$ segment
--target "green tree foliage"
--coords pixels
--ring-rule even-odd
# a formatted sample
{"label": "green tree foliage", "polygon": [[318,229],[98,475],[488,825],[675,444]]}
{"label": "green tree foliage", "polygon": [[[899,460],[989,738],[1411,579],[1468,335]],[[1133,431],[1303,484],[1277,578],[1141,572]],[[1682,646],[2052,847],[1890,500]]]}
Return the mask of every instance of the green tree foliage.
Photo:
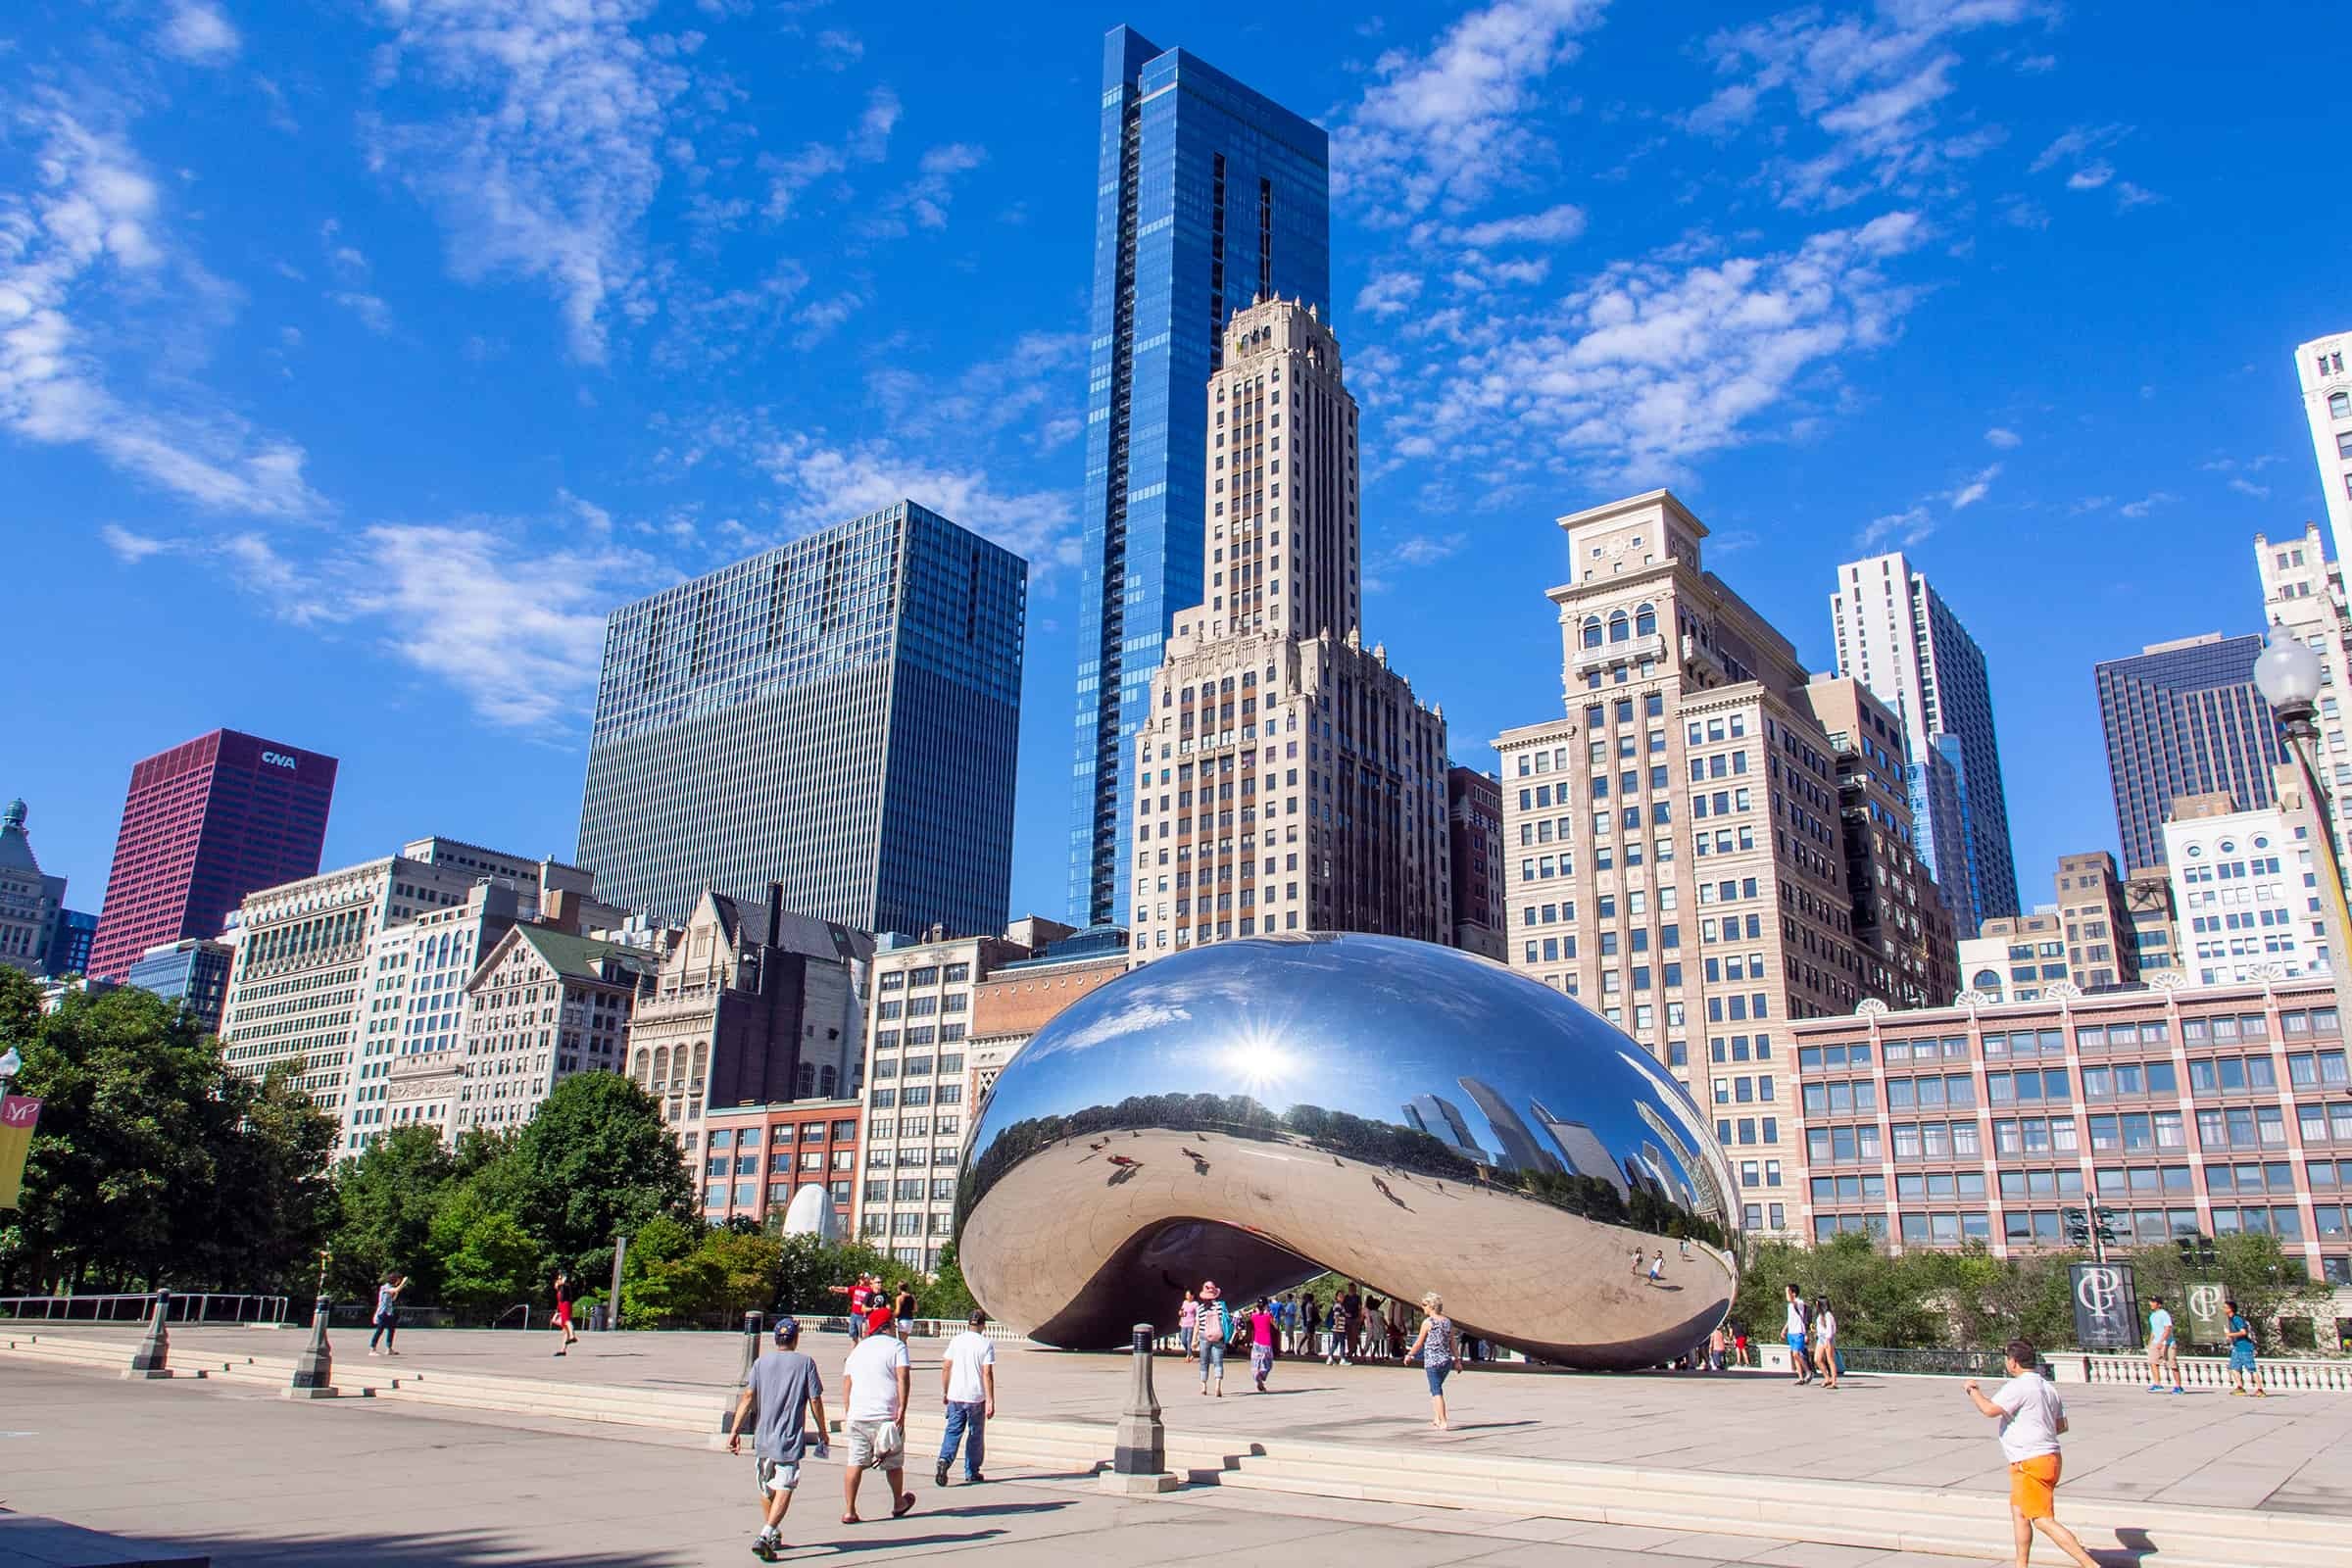
{"label": "green tree foliage", "polygon": [[608,1263],[615,1237],[634,1234],[659,1215],[690,1220],[694,1189],[674,1135],[663,1125],[657,1102],[630,1079],[613,1072],[589,1072],[561,1081],[506,1150],[487,1159],[473,1178],[487,1198],[512,1210],[531,1234],[543,1241],[550,1261],[590,1277]]}
{"label": "green tree foliage", "polygon": [[977,1304],[964,1279],[955,1245],[951,1243],[943,1249],[927,1291],[918,1291],[918,1300],[924,1315],[946,1320],[965,1319]]}
{"label": "green tree foliage", "polygon": [[442,1283],[440,1256],[429,1241],[434,1218],[457,1176],[458,1161],[431,1126],[414,1124],[393,1129],[374,1141],[361,1155],[337,1168],[336,1224],[331,1239],[330,1290],[346,1298],[367,1298],[386,1274],[397,1271],[411,1277],[405,1300],[439,1300]]}
{"label": "green tree foliage", "polygon": [[542,1244],[523,1229],[513,1214],[490,1206],[475,1187],[459,1185],[433,1217],[428,1236],[441,1272],[441,1299],[452,1305],[496,1308],[522,1302],[539,1302],[544,1296],[547,1271]]}
{"label": "green tree foliage", "polygon": [[280,1075],[259,1083],[228,1073],[212,1039],[196,1029],[175,1004],[135,989],[69,997],[56,1014],[40,1015],[36,993],[24,976],[0,971],[0,1051],[14,1045],[24,1058],[16,1091],[42,1099],[43,1110],[27,1160],[23,1204],[0,1235],[0,1273],[19,1288],[113,1290],[152,1287],[286,1290],[314,1266],[330,1208],[325,1171],[335,1127]]}
{"label": "green tree foliage", "polygon": [[[847,1290],[860,1273],[873,1273],[892,1285],[905,1271],[882,1250],[854,1240],[830,1241],[807,1234],[781,1238],[774,1301],[779,1309],[813,1315],[842,1314],[848,1310]],[[923,1293],[918,1287],[918,1303]]]}

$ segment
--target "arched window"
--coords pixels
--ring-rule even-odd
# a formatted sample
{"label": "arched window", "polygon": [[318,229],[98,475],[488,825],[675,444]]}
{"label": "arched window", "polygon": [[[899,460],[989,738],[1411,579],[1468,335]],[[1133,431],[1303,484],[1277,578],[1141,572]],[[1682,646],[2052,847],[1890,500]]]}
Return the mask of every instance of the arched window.
{"label": "arched window", "polygon": [[836,1097],[837,1086],[837,1069],[831,1065],[825,1065],[820,1069],[818,1090],[819,1098],[832,1099]]}
{"label": "arched window", "polygon": [[2328,407],[2330,418],[2341,419],[2352,417],[2352,394],[2341,391],[2329,394]]}
{"label": "arched window", "polygon": [[1608,621],[1608,640],[1612,643],[1628,641],[1631,633],[1629,617],[1622,610],[1611,612]]}
{"label": "arched window", "polygon": [[1635,631],[1637,636],[1647,637],[1655,634],[1657,627],[1654,606],[1643,604],[1637,609],[1635,620]]}
{"label": "arched window", "polygon": [[805,1062],[800,1065],[798,1075],[798,1098],[806,1099],[813,1097],[815,1072],[813,1064]]}
{"label": "arched window", "polygon": [[1987,968],[1977,971],[1971,980],[1972,987],[1979,990],[1996,993],[2001,989],[2001,979],[1999,973],[1995,970]]}
{"label": "arched window", "polygon": [[1589,649],[1601,647],[1602,642],[1602,624],[1596,615],[1584,620],[1582,631],[1582,646]]}

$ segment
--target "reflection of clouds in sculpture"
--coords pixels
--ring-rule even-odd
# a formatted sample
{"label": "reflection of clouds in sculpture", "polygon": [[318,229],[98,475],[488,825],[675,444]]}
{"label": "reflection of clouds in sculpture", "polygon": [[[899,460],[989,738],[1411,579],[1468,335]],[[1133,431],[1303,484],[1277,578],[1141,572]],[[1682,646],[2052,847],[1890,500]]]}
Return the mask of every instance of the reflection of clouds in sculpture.
{"label": "reflection of clouds in sculpture", "polygon": [[1191,1015],[1184,1007],[1140,997],[1124,1010],[1094,1020],[1082,1028],[1044,1043],[1033,1040],[1023,1054],[1073,1053],[1188,1019]]}
{"label": "reflection of clouds in sculpture", "polygon": [[[1402,940],[1351,935],[1230,942],[1159,959],[1075,1002],[1004,1068],[974,1128],[958,1192],[958,1237],[968,1280],[993,1313],[1056,1344],[1116,1343],[1139,1317],[1163,1317],[1182,1285],[1214,1276],[1238,1297],[1281,1290],[1329,1265],[1407,1300],[1438,1288],[1464,1326],[1554,1360],[1635,1366],[1689,1348],[1727,1306],[1737,1270],[1728,1164],[1684,1088],[1578,1003],[1485,959]],[[1681,1251],[1690,1251],[1671,1292],[1616,1284],[1632,1245]],[[1117,1183],[1084,1146],[1109,1137],[1128,1160]]]}

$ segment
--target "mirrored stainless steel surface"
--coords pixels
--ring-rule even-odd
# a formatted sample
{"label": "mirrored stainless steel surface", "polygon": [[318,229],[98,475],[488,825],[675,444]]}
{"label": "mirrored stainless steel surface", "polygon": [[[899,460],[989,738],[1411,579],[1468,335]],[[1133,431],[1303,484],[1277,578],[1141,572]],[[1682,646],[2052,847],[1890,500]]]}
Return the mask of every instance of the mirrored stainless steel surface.
{"label": "mirrored stainless steel surface", "polygon": [[1158,959],[1099,989],[1060,1013],[1002,1070],[968,1142],[958,1196],[958,1258],[974,1294],[993,1315],[1052,1345],[1111,1348],[1140,1320],[1172,1328],[1183,1290],[1213,1278],[1232,1300],[1284,1291],[1328,1268],[1408,1302],[1435,1289],[1460,1327],[1548,1361],[1588,1367],[1646,1366],[1693,1348],[1726,1311],[1738,1280],[1737,1203],[1728,1164],[1700,1108],[1643,1049],[1566,996],[1474,955],[1401,939],[1348,934],[1235,940]]}

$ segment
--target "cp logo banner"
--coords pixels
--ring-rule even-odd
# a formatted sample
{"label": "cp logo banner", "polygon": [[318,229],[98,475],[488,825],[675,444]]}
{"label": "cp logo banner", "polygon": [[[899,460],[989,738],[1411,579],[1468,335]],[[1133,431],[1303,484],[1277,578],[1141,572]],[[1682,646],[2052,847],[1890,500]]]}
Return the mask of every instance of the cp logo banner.
{"label": "cp logo banner", "polygon": [[31,1097],[9,1096],[0,1100],[0,1211],[18,1207],[23,1174],[41,1102]]}
{"label": "cp logo banner", "polygon": [[2084,1349],[2120,1349],[2136,1348],[2139,1342],[2133,1272],[2130,1265],[2079,1263],[2071,1267],[2077,1344]]}

